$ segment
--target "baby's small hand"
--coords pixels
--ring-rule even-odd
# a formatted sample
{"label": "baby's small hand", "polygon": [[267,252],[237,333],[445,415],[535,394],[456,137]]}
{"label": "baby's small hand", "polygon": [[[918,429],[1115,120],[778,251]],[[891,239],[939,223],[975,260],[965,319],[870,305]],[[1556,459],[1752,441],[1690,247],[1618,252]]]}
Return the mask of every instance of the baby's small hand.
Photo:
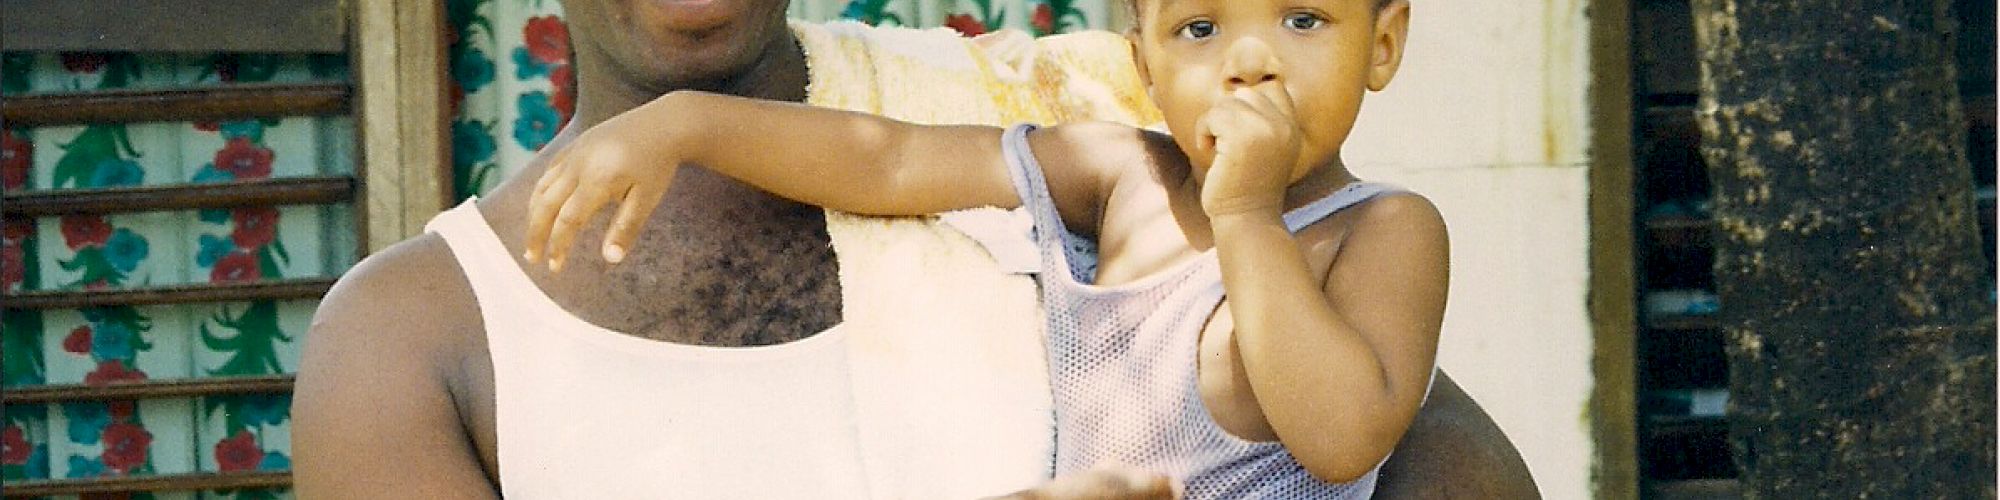
{"label": "baby's small hand", "polygon": [[532,263],[545,255],[551,272],[561,271],[577,234],[605,204],[617,201],[619,207],[606,233],[602,253],[607,262],[615,264],[623,260],[626,252],[670,185],[679,163],[663,152],[651,138],[643,136],[645,127],[635,127],[620,121],[621,116],[592,128],[556,155],[536,186],[530,200],[524,258]]}
{"label": "baby's small hand", "polygon": [[1204,180],[1202,190],[1202,206],[1211,216],[1253,210],[1282,210],[1283,197],[1299,154],[1300,136],[1293,103],[1282,82],[1273,81],[1235,89],[1229,97],[1216,104],[1197,124],[1197,133],[1212,146],[1215,155]]}

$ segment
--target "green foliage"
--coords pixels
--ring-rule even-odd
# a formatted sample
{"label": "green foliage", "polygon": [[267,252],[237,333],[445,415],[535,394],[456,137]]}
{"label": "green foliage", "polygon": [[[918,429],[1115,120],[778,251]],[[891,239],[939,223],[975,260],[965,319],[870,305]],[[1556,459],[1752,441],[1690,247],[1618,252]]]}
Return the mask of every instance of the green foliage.
{"label": "green foliage", "polygon": [[46,383],[46,367],[41,347],[45,328],[39,310],[16,310],[0,314],[0,328],[5,329],[0,334],[0,380],[8,387]]}
{"label": "green foliage", "polygon": [[53,170],[52,189],[97,187],[88,185],[98,167],[108,161],[141,156],[133,147],[126,128],[123,124],[89,125],[71,141],[58,146],[64,151]]}
{"label": "green foliage", "polygon": [[229,337],[221,337],[205,323],[200,328],[201,339],[205,347],[213,351],[234,353],[221,367],[210,371],[211,375],[219,376],[264,375],[284,373],[277,354],[277,343],[293,340],[283,332],[278,323],[278,313],[275,301],[258,301],[253,303],[239,315],[232,316],[226,307],[212,318],[215,323],[225,328],[236,330],[236,335]]}
{"label": "green foliage", "polygon": [[475,32],[483,34],[491,44],[496,36],[489,16],[479,14],[479,10],[489,4],[491,0],[446,0],[446,14],[448,23],[459,31],[462,45],[464,39],[469,37]]}
{"label": "green foliage", "polygon": [[274,238],[271,243],[264,246],[258,250],[257,255],[261,275],[263,279],[277,279],[282,277],[282,261],[289,262],[289,257],[283,249],[282,241]]}
{"label": "green foliage", "polygon": [[64,286],[67,288],[76,288],[101,281],[113,286],[121,285],[127,277],[122,273],[118,272],[106,256],[101,246],[91,246],[80,249],[71,260],[58,260],[59,266],[66,271],[81,272],[80,277]]}

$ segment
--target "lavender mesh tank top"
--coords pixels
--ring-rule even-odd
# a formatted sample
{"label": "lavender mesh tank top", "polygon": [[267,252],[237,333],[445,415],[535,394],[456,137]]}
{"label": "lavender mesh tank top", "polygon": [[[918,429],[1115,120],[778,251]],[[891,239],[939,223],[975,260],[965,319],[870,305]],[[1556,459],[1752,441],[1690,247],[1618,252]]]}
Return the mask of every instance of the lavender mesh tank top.
{"label": "lavender mesh tank top", "polygon": [[[1095,286],[1095,243],[1065,229],[1026,138],[1033,125],[1016,125],[1003,135],[1003,150],[1024,207],[1031,212],[1042,263],[1039,279],[1044,304],[1056,426],[1055,469],[1058,475],[1109,462],[1134,466],[1181,479],[1188,499],[1365,499],[1371,497],[1380,466],[1352,483],[1334,484],[1314,478],[1277,442],[1250,442],[1226,433],[1212,420],[1198,393],[1196,363],[1201,328],[1224,295],[1219,265],[1212,252],[1134,282],[1115,286]],[[1284,215],[1284,223],[1293,232],[1348,206],[1394,189],[1381,184],[1357,183]]]}

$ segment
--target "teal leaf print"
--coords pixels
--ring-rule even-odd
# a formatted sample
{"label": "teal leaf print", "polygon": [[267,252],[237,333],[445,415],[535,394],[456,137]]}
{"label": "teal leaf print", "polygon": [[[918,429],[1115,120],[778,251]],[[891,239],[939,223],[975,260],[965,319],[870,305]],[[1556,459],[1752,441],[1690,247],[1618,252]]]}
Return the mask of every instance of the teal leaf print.
{"label": "teal leaf print", "polygon": [[459,201],[478,194],[478,190],[483,189],[491,173],[497,170],[497,164],[492,160],[497,148],[491,129],[492,123],[461,119],[452,123],[453,191]]}
{"label": "teal leaf print", "polygon": [[102,402],[61,403],[67,424],[65,433],[70,442],[88,445],[97,444],[105,426],[110,425],[111,417],[107,405]]}
{"label": "teal leaf print", "polygon": [[106,259],[114,268],[123,273],[131,273],[149,254],[149,244],[145,238],[126,228],[117,228],[104,246]]}
{"label": "teal leaf print", "polygon": [[144,182],[144,168],[129,159],[107,158],[99,163],[95,168],[88,185],[92,187],[116,187],[137,186]]}
{"label": "teal leaf print", "polygon": [[562,118],[553,106],[547,93],[540,91],[532,91],[520,95],[517,101],[519,116],[515,121],[513,136],[519,146],[530,151],[537,151],[554,138]]}
{"label": "teal leaf print", "polygon": [[[104,475],[108,470],[100,460],[79,455],[68,456],[69,468],[67,478],[91,478]],[[96,443],[94,436],[88,445]]]}
{"label": "teal leaf print", "polygon": [[550,64],[537,60],[529,51],[527,47],[516,47],[512,52],[512,59],[516,66],[515,76],[517,80],[530,80],[548,76],[552,68]]}
{"label": "teal leaf print", "polygon": [[235,120],[222,122],[218,129],[221,136],[225,142],[237,138],[245,138],[255,143],[261,144],[266,124],[259,120],[253,119]]}
{"label": "teal leaf print", "polygon": [[458,52],[453,59],[452,66],[452,77],[462,86],[465,93],[475,93],[494,81],[496,71],[494,62],[481,50],[475,47]]}
{"label": "teal leaf print", "polygon": [[491,44],[495,35],[489,16],[479,14],[479,10],[491,0],[446,0],[446,16],[450,27],[454,29],[460,40],[460,46],[464,38],[475,32],[485,35]]}
{"label": "teal leaf print", "polygon": [[844,19],[854,20],[872,25],[891,26],[902,26],[906,24],[902,18],[894,12],[889,11],[887,7],[893,0],[851,0],[844,8],[840,17]]}
{"label": "teal leaf print", "polygon": [[6,52],[0,54],[0,92],[11,94],[22,93],[30,91],[30,83],[35,65],[33,54],[24,52]]}

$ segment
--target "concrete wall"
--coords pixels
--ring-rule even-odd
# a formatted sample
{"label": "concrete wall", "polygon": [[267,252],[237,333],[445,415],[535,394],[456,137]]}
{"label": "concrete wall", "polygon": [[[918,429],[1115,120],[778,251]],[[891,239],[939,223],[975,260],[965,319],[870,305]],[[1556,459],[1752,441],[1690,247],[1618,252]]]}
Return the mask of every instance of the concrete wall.
{"label": "concrete wall", "polygon": [[1442,209],[1451,231],[1453,279],[1441,351],[1441,365],[1489,411],[1521,450],[1547,499],[1588,499],[1593,448],[1587,403],[1592,389],[1592,331],[1587,309],[1588,251],[1587,191],[1589,36],[1584,0],[1413,0],[1412,34],[1402,73],[1386,92],[1371,95],[1344,155],[1360,177],[1400,183],[1430,197]]}

